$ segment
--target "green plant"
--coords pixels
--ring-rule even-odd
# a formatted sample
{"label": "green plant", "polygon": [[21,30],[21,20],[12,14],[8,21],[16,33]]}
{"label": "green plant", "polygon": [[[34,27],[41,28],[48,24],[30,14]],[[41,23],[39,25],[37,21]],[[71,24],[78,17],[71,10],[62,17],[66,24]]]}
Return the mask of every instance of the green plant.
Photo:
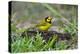
{"label": "green plant", "polygon": [[71,34],[71,36],[77,36],[78,30],[77,26],[78,27],[77,23],[75,19],[73,19],[70,24],[66,25],[64,25],[64,32],[67,32]]}
{"label": "green plant", "polygon": [[37,33],[36,36],[30,37],[31,36],[27,36],[23,38],[22,39],[19,35],[17,38],[19,38],[11,44],[12,53],[13,52],[27,52],[38,51],[42,51],[52,49],[54,49],[54,46],[56,42],[57,38],[56,34],[55,36],[54,34],[53,37],[48,40],[50,41],[46,42],[45,39],[44,41],[42,36],[41,38],[41,34]]}

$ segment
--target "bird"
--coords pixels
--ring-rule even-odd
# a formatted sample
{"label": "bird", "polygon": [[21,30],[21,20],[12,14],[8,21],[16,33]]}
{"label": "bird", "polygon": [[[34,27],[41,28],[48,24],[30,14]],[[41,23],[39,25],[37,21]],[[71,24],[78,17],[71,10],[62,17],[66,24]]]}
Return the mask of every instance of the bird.
{"label": "bird", "polygon": [[41,19],[40,23],[35,26],[39,31],[48,31],[48,30],[52,25],[52,17],[49,16],[45,17],[42,21]]}

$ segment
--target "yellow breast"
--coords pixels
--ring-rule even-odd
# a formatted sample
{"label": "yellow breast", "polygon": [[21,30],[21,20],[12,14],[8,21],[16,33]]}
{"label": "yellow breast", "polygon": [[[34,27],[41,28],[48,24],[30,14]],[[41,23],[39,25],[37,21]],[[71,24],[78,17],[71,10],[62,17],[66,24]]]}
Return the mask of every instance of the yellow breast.
{"label": "yellow breast", "polygon": [[51,26],[52,25],[48,23],[47,22],[45,26],[39,26],[38,29],[42,31],[47,31]]}

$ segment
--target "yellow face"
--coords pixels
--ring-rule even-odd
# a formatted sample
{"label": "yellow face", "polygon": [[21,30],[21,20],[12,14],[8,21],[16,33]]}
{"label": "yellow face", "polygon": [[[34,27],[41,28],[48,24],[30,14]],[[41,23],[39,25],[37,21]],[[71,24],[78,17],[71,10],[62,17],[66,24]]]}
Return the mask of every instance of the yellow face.
{"label": "yellow face", "polygon": [[47,22],[51,22],[52,18],[50,17],[49,16],[46,20]]}

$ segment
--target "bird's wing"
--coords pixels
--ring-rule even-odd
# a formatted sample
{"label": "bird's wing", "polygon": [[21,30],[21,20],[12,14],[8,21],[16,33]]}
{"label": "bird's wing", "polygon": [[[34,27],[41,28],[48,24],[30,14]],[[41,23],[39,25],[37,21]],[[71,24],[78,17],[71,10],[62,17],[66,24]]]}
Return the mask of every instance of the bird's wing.
{"label": "bird's wing", "polygon": [[38,24],[37,23],[36,27],[41,26],[46,26],[46,22],[42,22]]}

